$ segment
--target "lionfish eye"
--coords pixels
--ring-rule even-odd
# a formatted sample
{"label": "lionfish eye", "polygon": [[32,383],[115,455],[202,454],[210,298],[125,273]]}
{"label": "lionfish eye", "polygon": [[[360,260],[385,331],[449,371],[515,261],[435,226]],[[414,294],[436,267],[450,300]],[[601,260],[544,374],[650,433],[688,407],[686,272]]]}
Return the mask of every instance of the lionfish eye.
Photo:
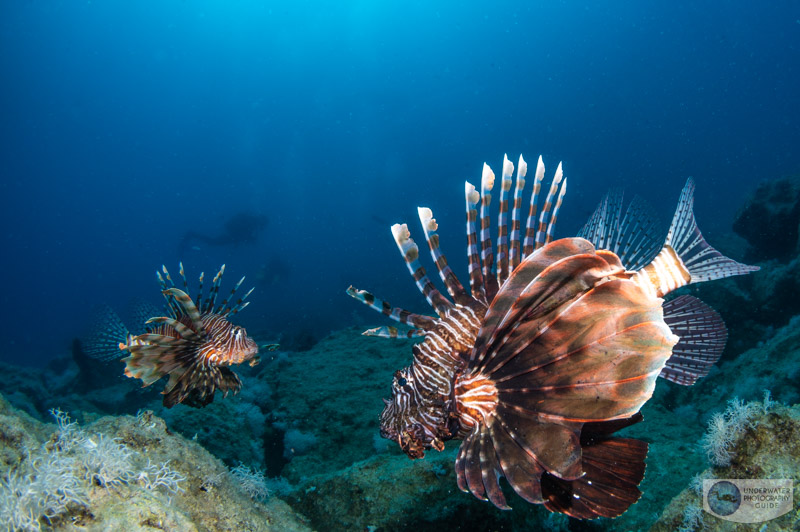
{"label": "lionfish eye", "polygon": [[398,379],[398,385],[402,387],[406,385],[407,383],[407,379],[403,377],[402,377]]}

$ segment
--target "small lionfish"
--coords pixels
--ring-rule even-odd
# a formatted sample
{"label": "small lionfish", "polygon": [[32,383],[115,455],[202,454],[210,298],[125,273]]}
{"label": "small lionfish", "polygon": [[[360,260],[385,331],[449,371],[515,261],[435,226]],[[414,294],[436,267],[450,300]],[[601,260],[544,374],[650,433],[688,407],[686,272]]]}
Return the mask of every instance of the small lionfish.
{"label": "small lionfish", "polygon": [[[623,215],[621,196],[607,196],[578,237],[552,240],[557,215],[567,188],[560,163],[536,225],[538,196],[545,169],[539,157],[526,225],[523,229],[520,216],[527,165],[520,156],[513,198],[509,239],[507,214],[514,165],[504,158],[499,207],[496,267],[490,237],[489,209],[495,176],[488,165],[484,165],[480,194],[470,183],[465,183],[470,293],[459,282],[439,248],[438,226],[429,208],[417,209],[431,254],[453,302],[436,289],[418,260],[419,251],[405,224],[392,226],[393,236],[417,285],[438,316],[419,315],[394,307],[364,291],[349,287],[348,294],[412,329],[405,335],[425,337],[413,347],[413,364],[394,373],[391,397],[381,415],[381,436],[396,441],[410,458],[422,458],[426,449],[443,450],[445,440],[462,439],[455,466],[459,488],[504,510],[509,508],[498,481],[502,476],[524,500],[579,518],[616,517],[640,498],[638,486],[644,475],[647,443],[635,439],[614,437],[612,433],[642,420],[639,410],[651,396],[658,376],[686,386],[705,376],[724,348],[728,332],[718,314],[696,298],[684,295],[665,303],[661,297],[683,285],[753,272],[759,268],[736,263],[708,245],[697,227],[692,210],[694,185],[691,179],[685,185],[665,241],[658,242],[651,237],[655,227],[640,201],[634,200]],[[401,335],[395,327],[382,327],[363,334],[392,337]]]}
{"label": "small lionfish", "polygon": [[[228,367],[248,361],[251,366],[257,364],[259,347],[243,328],[232,324],[228,319],[250,303],[245,301],[253,289],[249,291],[234,304],[229,304],[244,280],[244,276],[232,289],[229,296],[217,306],[216,302],[225,265],[217,273],[206,296],[203,290],[204,273],[200,275],[198,296],[193,300],[188,294],[188,285],[181,262],[179,271],[183,282],[183,289],[176,288],[165,266],[156,274],[165,299],[168,316],[152,317],[145,322],[146,332],[133,336],[114,313],[107,316],[107,326],[99,344],[116,339],[119,349],[130,354],[121,360],[126,363],[125,376],[142,380],[145,388],[168,374],[169,379],[162,393],[164,406],[168,408],[180,403],[196,406],[205,406],[213,401],[215,390],[237,393],[242,387],[241,379]],[[100,348],[92,348],[86,352],[96,358],[111,358]],[[274,350],[277,345],[266,345],[265,349]]]}

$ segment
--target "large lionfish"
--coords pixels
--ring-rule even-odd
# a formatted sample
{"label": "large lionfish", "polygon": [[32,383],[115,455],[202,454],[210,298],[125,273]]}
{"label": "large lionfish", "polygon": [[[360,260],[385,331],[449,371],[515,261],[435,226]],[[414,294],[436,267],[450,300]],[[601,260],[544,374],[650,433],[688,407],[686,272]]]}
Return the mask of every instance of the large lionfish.
{"label": "large lionfish", "polygon": [[[118,342],[118,349],[130,354],[121,360],[126,363],[125,376],[142,380],[145,388],[168,374],[169,378],[162,393],[164,406],[168,408],[180,403],[196,406],[205,406],[212,402],[216,390],[238,393],[242,385],[240,378],[229,367],[249,361],[251,366],[257,364],[259,347],[243,328],[232,324],[228,319],[250,304],[245,301],[253,289],[244,294],[235,304],[230,304],[243,281],[244,277],[234,286],[227,298],[217,305],[217,298],[225,265],[216,274],[207,295],[203,289],[204,273],[199,276],[199,292],[194,301],[188,294],[188,285],[182,263],[179,264],[183,290],[176,287],[165,266],[156,275],[166,301],[167,316],[150,317],[146,322],[146,332],[133,336],[115,314],[107,315],[105,331],[88,354],[96,358],[111,358],[101,346],[112,341]],[[265,349],[274,350],[276,345],[267,345]]]}
{"label": "large lionfish", "polygon": [[[463,439],[455,463],[459,488],[504,510],[509,508],[498,482],[502,476],[523,499],[578,518],[616,517],[640,497],[638,486],[644,474],[647,443],[635,439],[614,437],[613,433],[642,419],[639,409],[651,396],[658,376],[686,386],[706,374],[723,350],[728,333],[718,314],[693,296],[682,296],[665,303],[661,297],[681,286],[758,270],[725,257],[706,243],[696,224],[692,210],[694,183],[687,181],[663,246],[651,237],[655,227],[641,201],[635,199],[623,215],[621,196],[607,196],[578,237],[552,240],[557,214],[567,188],[560,163],[536,225],[538,196],[545,169],[539,157],[526,226],[522,228],[520,215],[527,165],[520,156],[513,195],[510,240],[508,230],[508,206],[514,166],[506,157],[503,164],[499,210],[496,266],[490,236],[489,206],[495,177],[488,165],[484,165],[480,193],[466,182],[467,231],[470,292],[458,281],[439,248],[438,226],[429,208],[417,209],[431,254],[453,302],[436,290],[418,260],[418,250],[405,224],[392,226],[394,238],[418,287],[438,316],[426,316],[395,308],[369,293],[350,287],[348,294],[412,329],[405,335],[425,337],[413,347],[413,364],[394,373],[391,400],[385,400],[380,429],[382,437],[395,440],[410,458],[421,458],[427,449],[443,450],[446,439]],[[382,327],[363,334],[396,337],[401,334],[394,327]],[[480,202],[480,231],[476,230]]]}

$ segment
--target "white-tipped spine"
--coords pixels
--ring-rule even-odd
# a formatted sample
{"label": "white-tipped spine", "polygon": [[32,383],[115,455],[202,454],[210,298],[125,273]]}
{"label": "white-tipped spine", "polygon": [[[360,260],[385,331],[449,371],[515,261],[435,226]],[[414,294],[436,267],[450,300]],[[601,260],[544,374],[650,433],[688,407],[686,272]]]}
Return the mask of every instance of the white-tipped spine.
{"label": "white-tipped spine", "polygon": [[485,194],[493,189],[495,179],[495,175],[493,171],[490,166],[485,162],[482,171],[481,186],[482,194],[486,195]]}
{"label": "white-tipped spine", "polygon": [[399,249],[409,264],[409,268],[412,274],[415,272],[410,263],[414,261],[418,258],[418,250],[417,246],[411,238],[410,233],[406,224],[394,224],[391,228],[392,234]]}
{"label": "white-tipped spine", "polygon": [[543,161],[542,156],[540,155],[537,162],[537,166],[535,174],[535,184],[540,184],[544,176],[545,171],[545,167]]}
{"label": "white-tipped spine", "polygon": [[504,184],[507,179],[509,183],[509,190],[510,186],[511,179],[513,175],[514,167],[513,163],[508,159],[507,154],[504,154],[503,171],[503,180]]}
{"label": "white-tipped spine", "polygon": [[431,209],[426,207],[418,207],[418,214],[425,233],[428,238],[429,233],[437,231],[438,227],[437,223],[433,217]]}
{"label": "white-tipped spine", "polygon": [[473,208],[477,205],[480,199],[480,196],[475,186],[468,182],[465,182],[465,197],[469,208]]}

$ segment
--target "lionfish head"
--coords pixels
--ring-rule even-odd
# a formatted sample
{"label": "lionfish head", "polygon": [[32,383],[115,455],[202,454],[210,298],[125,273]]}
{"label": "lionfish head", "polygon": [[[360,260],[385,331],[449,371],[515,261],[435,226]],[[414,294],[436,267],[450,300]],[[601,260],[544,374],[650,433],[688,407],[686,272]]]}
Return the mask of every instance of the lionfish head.
{"label": "lionfish head", "polygon": [[402,450],[412,459],[423,458],[425,450],[432,448],[443,449],[443,443],[436,436],[430,424],[422,406],[418,404],[415,388],[416,384],[409,367],[395,372],[392,383],[392,394],[390,399],[384,399],[385,407],[380,418],[380,433],[382,437],[397,442]]}
{"label": "lionfish head", "polygon": [[[226,364],[233,365],[240,364],[247,361],[253,361],[258,354],[259,349],[257,344],[254,339],[248,336],[246,330],[242,327],[233,325],[228,322],[229,326],[219,332],[213,340],[217,351],[222,354],[222,359]],[[256,362],[251,362],[252,366]]]}

